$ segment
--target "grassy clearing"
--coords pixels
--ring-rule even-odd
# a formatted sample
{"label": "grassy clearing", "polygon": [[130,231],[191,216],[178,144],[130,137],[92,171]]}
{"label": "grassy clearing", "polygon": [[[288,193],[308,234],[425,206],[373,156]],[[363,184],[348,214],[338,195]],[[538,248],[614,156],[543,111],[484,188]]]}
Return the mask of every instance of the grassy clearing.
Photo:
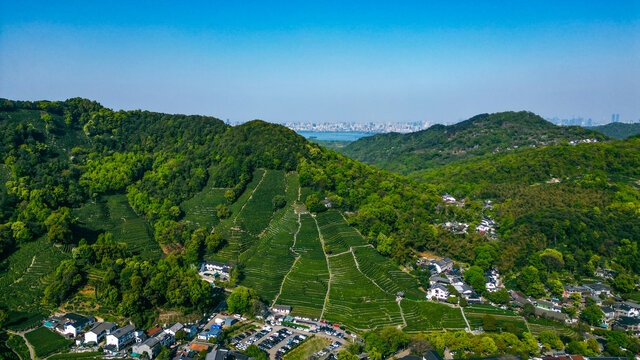
{"label": "grassy clearing", "polygon": [[309,338],[303,343],[299,346],[293,350],[284,357],[285,360],[305,360],[311,358],[314,353],[330,345],[331,344],[331,340],[321,337],[314,336]]}
{"label": "grassy clearing", "polygon": [[277,213],[256,245],[251,248],[240,257],[240,261],[245,267],[245,277],[240,284],[256,290],[264,300],[271,302],[277,294],[285,275],[291,267],[295,257],[290,248],[293,244],[293,235],[297,229],[297,216],[294,212],[292,207],[288,207]]}
{"label": "grassy clearing", "polygon": [[416,301],[403,299],[401,304],[407,324],[406,331],[419,331],[440,330],[444,328],[451,329],[464,329],[466,325],[459,308],[455,308],[445,305],[427,301]]}
{"label": "grassy clearing", "polygon": [[77,209],[74,209],[73,214],[79,218],[80,223],[75,232],[78,237],[85,237],[87,241],[92,242],[96,240],[99,233],[106,232],[112,232],[115,240],[126,243],[129,249],[134,253],[148,259],[159,259],[162,255],[161,249],[153,237],[152,229],[144,219],[135,214],[128,202],[125,195],[121,194],[105,196],[94,202],[88,203]]}
{"label": "grassy clearing", "polygon": [[399,291],[404,292],[406,298],[417,300],[425,298],[426,294],[419,289],[419,284],[415,278],[408,274],[402,271],[388,259],[379,254],[376,250],[370,247],[353,248],[361,271],[387,292],[391,294],[395,294]]}
{"label": "grassy clearing", "polygon": [[318,214],[317,217],[318,224],[322,233],[327,251],[334,254],[348,251],[351,246],[357,246],[366,245],[367,243],[357,231],[352,227],[348,225],[340,213],[335,210],[329,210],[329,211]]}
{"label": "grassy clearing", "polygon": [[328,320],[336,323],[340,323],[355,329],[371,329],[386,326],[394,326],[403,324],[398,305],[393,296],[386,293],[381,290],[361,273],[357,270],[354,259],[351,253],[347,253],[329,258],[329,264],[332,277],[329,297],[324,316]]}
{"label": "grassy clearing", "polygon": [[248,199],[246,205],[239,214],[237,220],[237,225],[254,235],[260,234],[268,225],[274,212],[273,203],[274,197],[278,195],[285,196],[285,175],[283,171],[275,170],[268,170],[262,181],[258,186],[252,197]]}
{"label": "grassy clearing", "polygon": [[0,274],[0,288],[4,290],[0,292],[0,304],[7,307],[13,314],[7,326],[12,329],[22,329],[38,321],[42,316],[42,312],[47,310],[40,305],[39,301],[45,289],[59,264],[63,261],[70,258],[70,254],[62,249],[51,245],[43,236],[42,237],[32,242],[21,244],[19,249],[2,262],[2,270]]}
{"label": "grassy clearing", "polygon": [[27,340],[34,348],[37,357],[44,357],[50,354],[63,351],[71,347],[72,341],[66,339],[58,333],[53,332],[46,328],[42,327],[25,334]]}
{"label": "grassy clearing", "polygon": [[294,314],[305,317],[316,318],[320,316],[327,290],[329,274],[325,257],[314,220],[309,214],[303,214],[301,218],[301,226],[298,234],[294,251],[301,256],[285,280],[277,304],[292,305]]}

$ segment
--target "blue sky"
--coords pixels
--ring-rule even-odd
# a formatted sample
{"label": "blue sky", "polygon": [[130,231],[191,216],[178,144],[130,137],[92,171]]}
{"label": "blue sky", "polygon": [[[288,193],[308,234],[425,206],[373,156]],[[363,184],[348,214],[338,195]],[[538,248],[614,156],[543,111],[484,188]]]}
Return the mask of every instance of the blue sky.
{"label": "blue sky", "polygon": [[137,1],[133,2],[51,1],[0,1],[0,97],[25,100],[47,99],[58,100],[79,96],[94,99],[113,109],[144,109],[171,113],[204,114],[239,122],[258,118],[275,122],[298,121],[412,121],[453,122],[484,112],[527,109],[546,117],[590,117],[597,121],[609,120],[612,113],[619,113],[621,120],[640,120],[640,1],[439,1],[348,2],[344,1],[300,2]]}

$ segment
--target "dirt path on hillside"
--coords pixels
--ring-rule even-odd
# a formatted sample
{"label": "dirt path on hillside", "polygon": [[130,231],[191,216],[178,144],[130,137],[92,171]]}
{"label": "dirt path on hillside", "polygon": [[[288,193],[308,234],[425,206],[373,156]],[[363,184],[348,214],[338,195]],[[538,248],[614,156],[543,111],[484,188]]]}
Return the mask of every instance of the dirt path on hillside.
{"label": "dirt path on hillside", "polygon": [[[32,330],[29,330],[21,332],[15,332],[8,330],[7,331],[8,333],[19,336],[23,339],[26,344],[27,348],[28,347],[31,359],[36,359],[35,351],[24,335],[27,332]],[[25,360],[27,359],[22,359]]]}
{"label": "dirt path on hillside", "polygon": [[268,170],[264,170],[263,174],[260,180],[253,190],[252,190],[251,194],[247,200],[245,202],[239,211],[238,211],[233,220],[233,224],[235,225],[238,217],[242,212],[246,206],[247,204],[252,198],[256,191],[259,187],[263,181],[266,175],[267,171]]}
{"label": "dirt path on hillside", "polygon": [[329,257],[325,250],[325,243],[318,223],[316,217],[312,215],[317,228],[319,238],[321,242],[322,247],[325,257],[329,274],[329,278],[328,283],[327,292],[324,299],[322,311],[319,319],[323,318],[330,292],[331,284],[333,276],[330,266],[329,261]]}
{"label": "dirt path on hillside", "polygon": [[294,239],[292,247],[291,246],[290,251],[294,253],[296,256],[295,260],[290,269],[285,275],[282,282],[278,293],[274,299],[272,303],[272,307],[273,306],[275,305],[277,300],[281,294],[283,289],[284,284],[287,278],[294,268],[296,264],[301,257],[301,255],[297,253],[294,249],[296,244],[297,238],[297,236],[301,228],[301,216],[302,215],[298,214],[298,228],[294,234],[293,240]]}

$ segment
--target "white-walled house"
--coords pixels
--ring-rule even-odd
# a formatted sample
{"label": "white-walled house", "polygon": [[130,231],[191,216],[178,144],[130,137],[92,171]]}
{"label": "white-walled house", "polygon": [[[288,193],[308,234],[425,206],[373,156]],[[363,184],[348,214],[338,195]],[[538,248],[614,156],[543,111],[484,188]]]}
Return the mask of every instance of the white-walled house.
{"label": "white-walled house", "polygon": [[114,347],[117,350],[129,344],[135,340],[135,327],[130,324],[125,326],[112,332],[106,336],[106,345]]}
{"label": "white-walled house", "polygon": [[435,298],[438,300],[443,301],[447,300],[450,294],[449,290],[444,286],[440,284],[436,284],[427,290],[427,298],[430,299]]}
{"label": "white-walled house", "polygon": [[108,322],[98,322],[89,330],[84,334],[85,339],[84,342],[86,343],[90,343],[92,342],[97,344],[101,342],[103,338],[109,334],[116,329],[115,324]]}

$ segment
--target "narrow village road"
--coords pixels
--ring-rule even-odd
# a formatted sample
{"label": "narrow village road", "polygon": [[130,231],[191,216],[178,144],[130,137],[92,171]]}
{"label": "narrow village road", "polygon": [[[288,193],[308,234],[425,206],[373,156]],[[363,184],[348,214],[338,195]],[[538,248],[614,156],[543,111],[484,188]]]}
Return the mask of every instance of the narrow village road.
{"label": "narrow village road", "polygon": [[[31,359],[35,359],[36,358],[35,353],[35,351],[24,335],[27,332],[31,330],[20,332],[15,332],[8,330],[7,331],[8,333],[22,337],[26,344],[29,350],[30,355]],[[27,360],[25,359],[24,359],[22,360]]]}

